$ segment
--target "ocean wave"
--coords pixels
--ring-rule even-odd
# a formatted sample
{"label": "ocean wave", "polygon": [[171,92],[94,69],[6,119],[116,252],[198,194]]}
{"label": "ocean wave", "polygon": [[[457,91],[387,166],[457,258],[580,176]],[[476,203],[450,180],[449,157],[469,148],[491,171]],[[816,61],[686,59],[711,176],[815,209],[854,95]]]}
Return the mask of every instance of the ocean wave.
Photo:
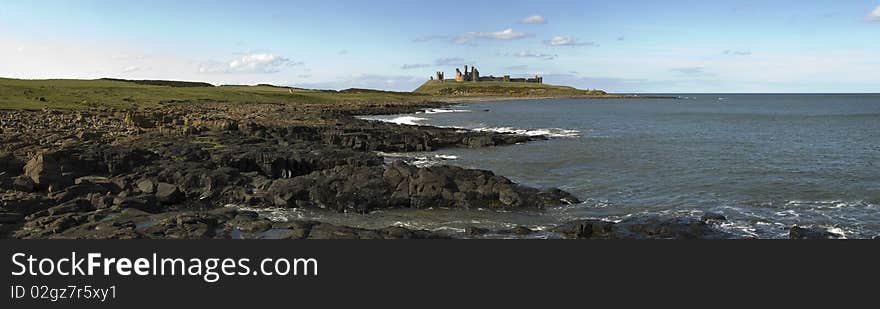
{"label": "ocean wave", "polygon": [[508,127],[486,127],[482,128],[470,129],[479,132],[491,132],[509,134],[514,134],[530,136],[537,136],[560,137],[565,138],[580,137],[580,131],[567,129],[556,128],[527,129]]}
{"label": "ocean wave", "polygon": [[401,153],[391,153],[377,152],[377,154],[386,158],[386,162],[389,163],[395,160],[402,160],[407,163],[419,167],[428,167],[443,164],[447,161],[457,160],[459,156],[441,154],[431,155],[416,155]]}
{"label": "ocean wave", "polygon": [[459,109],[449,109],[439,108],[435,108],[433,109],[427,109],[423,111],[423,113],[428,114],[451,113],[462,113],[471,112],[471,110]]}
{"label": "ocean wave", "polygon": [[403,125],[422,125],[417,122],[429,120],[426,118],[424,118],[412,116],[401,116],[396,118],[388,119],[377,119],[375,120]]}
{"label": "ocean wave", "polygon": [[[580,137],[581,132],[577,130],[558,128],[544,128],[530,129],[510,127],[483,127],[471,128],[452,126],[436,126],[442,128],[460,129],[462,133],[469,131],[478,132],[490,132],[506,134],[513,134],[529,136],[546,136],[552,138],[569,138]],[[402,125],[415,125],[413,126],[424,125],[421,122],[430,120],[431,119],[408,115],[391,118],[371,116],[356,117],[363,120],[377,121],[397,124]],[[425,110],[424,114],[439,113],[462,112],[471,112],[468,110],[438,109]]]}
{"label": "ocean wave", "polygon": [[415,166],[420,167],[428,167],[442,164],[446,161],[459,159],[457,156],[445,155],[435,155],[433,156],[422,156],[411,158],[413,159],[410,163]]}

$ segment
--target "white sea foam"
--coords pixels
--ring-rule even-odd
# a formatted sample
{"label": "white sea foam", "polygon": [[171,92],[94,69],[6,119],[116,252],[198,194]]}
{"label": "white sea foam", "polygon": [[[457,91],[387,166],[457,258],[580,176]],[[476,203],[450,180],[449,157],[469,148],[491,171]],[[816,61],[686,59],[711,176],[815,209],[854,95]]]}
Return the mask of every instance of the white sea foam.
{"label": "white sea foam", "polygon": [[433,156],[424,156],[414,157],[410,163],[418,167],[428,167],[437,165],[444,164],[444,161],[455,160],[459,158],[457,156],[447,155],[435,155]]}
{"label": "white sea foam", "polygon": [[387,163],[389,158],[393,161],[395,158],[418,167],[428,167],[443,164],[447,161],[455,160],[459,159],[458,156],[442,154],[430,155],[418,155],[403,153],[393,153],[375,152],[379,155],[385,157]]}
{"label": "white sea foam", "polygon": [[841,239],[846,239],[848,234],[852,234],[852,232],[847,231],[839,227],[826,227],[826,230],[831,233],[834,234],[838,235]]}
{"label": "white sea foam", "polygon": [[427,109],[423,111],[423,113],[428,114],[449,113],[462,113],[471,112],[470,110],[460,109],[452,109],[436,108],[434,109]]}
{"label": "white sea foam", "polygon": [[402,116],[391,119],[375,119],[381,121],[386,122],[404,125],[421,125],[417,122],[429,120],[428,119],[419,117],[411,116]]}
{"label": "white sea foam", "polygon": [[[507,134],[514,134],[530,136],[545,136],[553,138],[570,138],[579,137],[581,132],[576,130],[557,128],[547,128],[529,129],[510,127],[489,127],[467,128],[451,126],[446,127],[439,126],[437,127],[460,129],[462,133],[467,131],[486,132],[491,132]],[[359,119],[392,123],[403,125],[424,125],[420,122],[431,120],[430,119],[408,115],[406,116],[400,116],[393,118],[369,116],[358,117]],[[423,112],[427,114],[436,113],[461,112],[471,112],[468,110],[441,109],[431,109]]]}
{"label": "white sea foam", "polygon": [[435,155],[435,159],[436,158],[444,160],[454,160],[458,159],[458,157],[453,155],[445,155],[439,154],[441,155]]}
{"label": "white sea foam", "polygon": [[483,128],[476,128],[471,130],[481,132],[490,132],[522,135],[531,136],[565,137],[568,138],[580,136],[580,131],[567,129],[555,128],[527,129],[508,127],[487,127]]}

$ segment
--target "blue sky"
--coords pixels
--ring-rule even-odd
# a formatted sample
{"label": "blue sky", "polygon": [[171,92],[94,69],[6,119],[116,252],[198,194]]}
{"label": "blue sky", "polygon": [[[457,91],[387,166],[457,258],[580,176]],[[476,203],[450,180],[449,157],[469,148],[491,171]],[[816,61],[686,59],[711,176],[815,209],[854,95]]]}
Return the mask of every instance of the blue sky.
{"label": "blue sky", "polygon": [[3,0],[0,4],[0,76],[22,78],[95,78],[106,77],[208,81],[217,84],[249,84],[264,83],[335,89],[358,87],[411,91],[437,70],[452,76],[455,66],[476,65],[483,75],[545,76],[545,82],[620,92],[880,92],[880,0],[744,1],[345,1],[79,1]]}

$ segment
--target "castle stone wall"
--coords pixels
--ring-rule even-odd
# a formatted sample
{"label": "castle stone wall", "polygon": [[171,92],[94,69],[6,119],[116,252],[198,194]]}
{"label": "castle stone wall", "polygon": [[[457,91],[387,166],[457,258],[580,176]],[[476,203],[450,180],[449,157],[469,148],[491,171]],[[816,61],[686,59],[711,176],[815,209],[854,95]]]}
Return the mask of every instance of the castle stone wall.
{"label": "castle stone wall", "polygon": [[[509,82],[532,83],[543,83],[543,77],[539,76],[535,76],[534,78],[511,78],[510,75],[505,75],[500,77],[496,77],[492,75],[488,76],[480,76],[479,70],[475,67],[469,67],[465,65],[463,73],[460,68],[456,68],[455,81],[460,82],[470,81],[475,82]],[[437,72],[435,76],[437,80],[443,81],[443,72]]]}

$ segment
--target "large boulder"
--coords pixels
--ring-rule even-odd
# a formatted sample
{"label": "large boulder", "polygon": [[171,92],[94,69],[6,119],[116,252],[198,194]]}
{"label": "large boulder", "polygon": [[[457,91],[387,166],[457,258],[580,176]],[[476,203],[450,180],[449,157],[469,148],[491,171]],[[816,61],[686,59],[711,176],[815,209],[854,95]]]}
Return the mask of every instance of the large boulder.
{"label": "large boulder", "polygon": [[580,239],[728,239],[734,236],[730,234],[716,229],[702,220],[687,218],[672,218],[656,216],[638,216],[625,219],[617,223],[599,220],[581,220],[569,222],[556,227],[553,231],[567,238]]}
{"label": "large boulder", "polygon": [[121,209],[134,209],[146,212],[154,213],[160,211],[157,199],[154,195],[145,194],[141,195],[131,195],[127,192],[122,192],[112,199],[112,206]]}
{"label": "large boulder", "polygon": [[554,231],[561,234],[566,238],[581,239],[609,239],[613,238],[614,227],[615,223],[601,220],[589,220],[579,220],[566,223],[555,228]]}
{"label": "large boulder", "polygon": [[153,180],[149,179],[144,179],[138,182],[137,182],[136,186],[139,191],[143,193],[151,194],[156,192],[156,184]]}
{"label": "large boulder", "polygon": [[819,239],[840,239],[845,237],[837,233],[832,232],[827,229],[820,227],[801,227],[795,225],[790,228],[789,233],[789,238],[802,240],[803,239],[810,239],[814,240]]}
{"label": "large boulder", "polygon": [[390,194],[389,186],[381,176],[382,168],[374,167],[363,167],[342,166],[331,169],[317,172],[291,179],[282,179],[274,181],[268,191],[268,195],[276,206],[289,207],[314,206],[314,207],[331,209],[341,212],[347,211],[366,212],[375,209],[393,207],[388,198]]}
{"label": "large boulder", "polygon": [[73,184],[73,179],[68,175],[64,175],[61,164],[57,160],[54,155],[47,153],[41,153],[32,158],[25,166],[24,171],[24,175],[30,177],[37,189],[48,189],[51,187],[56,190],[58,190]]}
{"label": "large boulder", "polygon": [[34,192],[34,189],[36,186],[33,179],[26,175],[22,175],[12,179],[12,189],[23,192]]}
{"label": "large boulder", "polygon": [[156,185],[156,197],[159,202],[166,205],[171,205],[179,203],[185,199],[185,194],[175,185],[161,182]]}
{"label": "large boulder", "polygon": [[242,145],[237,143],[245,143],[249,141],[230,141],[220,140],[219,142],[229,143],[228,147],[212,152],[211,161],[220,166],[234,168],[242,172],[258,172],[264,176],[271,178],[291,178],[309,174],[316,171],[332,169],[338,166],[349,165],[357,167],[366,166],[379,166],[383,163],[382,158],[374,154],[323,146],[309,143],[286,146],[276,145],[264,145],[258,148],[251,147],[247,144]]}
{"label": "large boulder", "polygon": [[540,209],[545,207],[577,203],[577,199],[568,193],[557,189],[542,191],[517,185],[503,177],[497,176],[488,171],[472,170],[457,167],[443,166],[420,168],[398,161],[386,167],[363,167],[341,166],[290,179],[275,180],[268,190],[267,198],[270,203],[282,207],[304,207],[313,206],[341,211],[367,212],[375,209],[404,207],[413,208],[445,207],[454,208],[532,209]]}

